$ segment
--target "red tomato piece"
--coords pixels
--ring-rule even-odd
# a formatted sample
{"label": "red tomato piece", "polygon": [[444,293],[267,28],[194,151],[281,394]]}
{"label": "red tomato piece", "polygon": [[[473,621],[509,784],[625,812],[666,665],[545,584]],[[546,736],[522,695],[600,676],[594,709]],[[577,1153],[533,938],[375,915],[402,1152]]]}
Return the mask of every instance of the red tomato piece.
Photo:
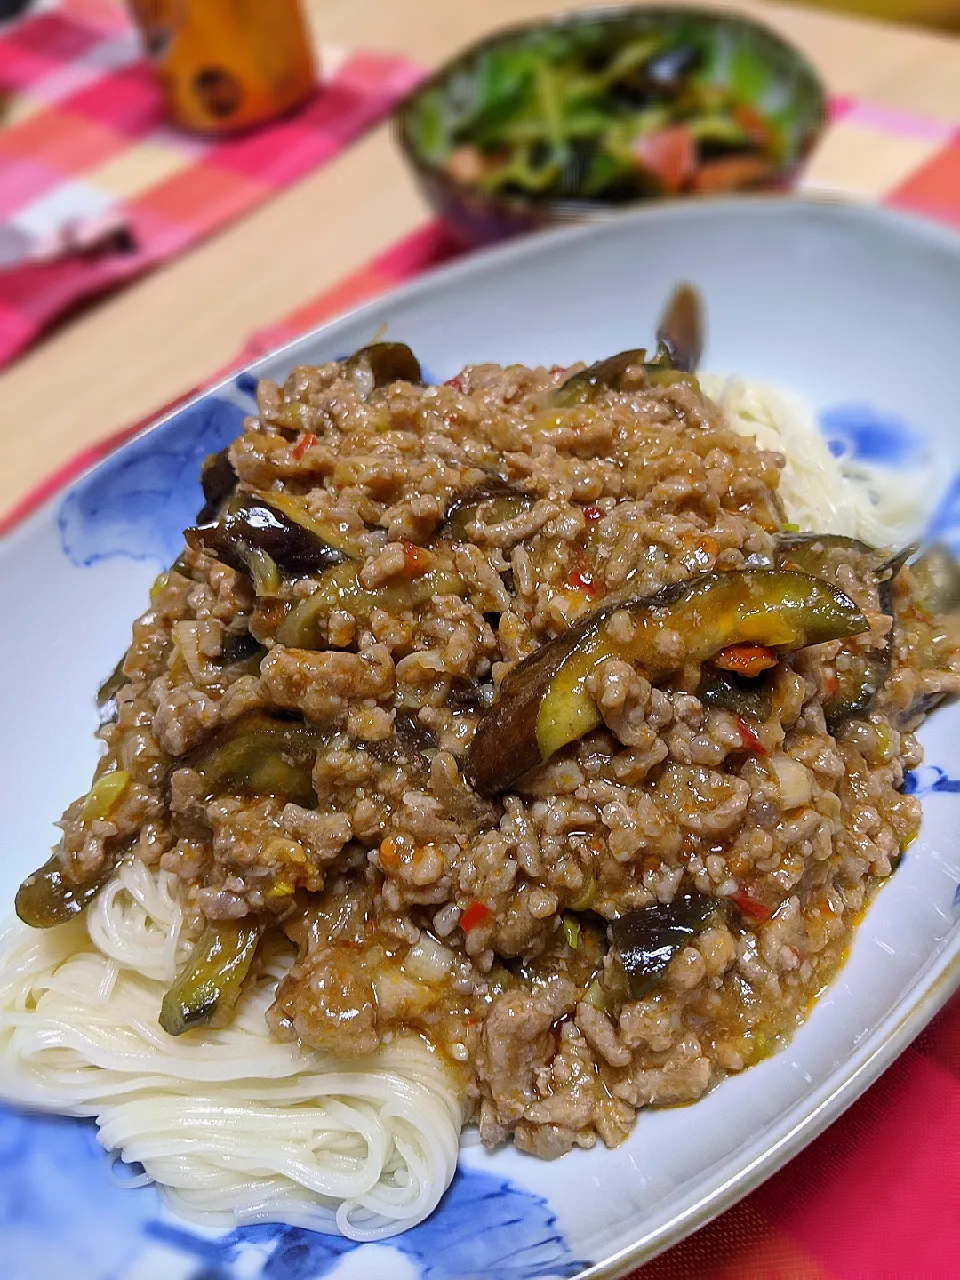
{"label": "red tomato piece", "polygon": [[678,192],[686,186],[695,173],[697,159],[695,138],[685,124],[676,124],[645,133],[636,138],[632,146],[632,153],[639,166],[654,176],[665,192]]}

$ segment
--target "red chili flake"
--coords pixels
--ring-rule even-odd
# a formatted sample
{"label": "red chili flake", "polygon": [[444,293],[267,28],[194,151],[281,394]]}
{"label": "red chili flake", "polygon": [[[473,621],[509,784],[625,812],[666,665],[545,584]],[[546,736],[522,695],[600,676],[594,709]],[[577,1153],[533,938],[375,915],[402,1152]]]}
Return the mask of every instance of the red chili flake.
{"label": "red chili flake", "polygon": [[592,599],[597,594],[597,589],[593,582],[593,574],[588,570],[575,569],[568,575],[567,582],[569,586]]}
{"label": "red chili flake", "polygon": [[565,375],[567,371],[567,367],[558,365],[555,364],[549,368],[548,373],[550,376],[555,378],[561,374]]}
{"label": "red chili flake", "polygon": [[604,509],[596,504],[590,504],[582,508],[584,518],[589,524],[602,518],[605,514]]}
{"label": "red chili flake", "polygon": [[769,647],[758,644],[741,643],[725,647],[714,656],[713,662],[718,668],[749,677],[755,677],[765,670],[777,665],[778,658]]}
{"label": "red chili flake", "polygon": [[758,755],[768,755],[756,732],[742,716],[736,716],[736,722],[741,738],[742,746]]}
{"label": "red chili flake", "polygon": [[429,571],[431,560],[429,552],[406,540],[401,540],[404,554],[404,572],[407,577],[419,577]]}
{"label": "red chili flake", "polygon": [[302,435],[292,451],[293,455],[298,461],[302,459],[305,453],[317,443],[317,438],[313,433],[307,432]]}
{"label": "red chili flake", "polygon": [[730,901],[746,916],[759,922],[769,921],[772,917],[773,911],[763,903],[756,899],[745,889],[740,887],[730,897]]}
{"label": "red chili flake", "polygon": [[574,567],[567,578],[568,585],[590,598],[596,595],[598,589],[594,583],[594,574],[582,548],[576,547],[574,551]]}
{"label": "red chili flake", "polygon": [[491,909],[482,902],[473,901],[462,911],[460,919],[460,926],[463,932],[467,933],[483,923],[492,915]]}
{"label": "red chili flake", "polygon": [[463,393],[465,390],[461,380],[462,374],[458,374],[442,383],[445,386],[451,387]]}
{"label": "red chili flake", "polygon": [[825,678],[824,682],[827,694],[831,698],[836,695],[838,688],[838,677],[834,674],[828,674]]}

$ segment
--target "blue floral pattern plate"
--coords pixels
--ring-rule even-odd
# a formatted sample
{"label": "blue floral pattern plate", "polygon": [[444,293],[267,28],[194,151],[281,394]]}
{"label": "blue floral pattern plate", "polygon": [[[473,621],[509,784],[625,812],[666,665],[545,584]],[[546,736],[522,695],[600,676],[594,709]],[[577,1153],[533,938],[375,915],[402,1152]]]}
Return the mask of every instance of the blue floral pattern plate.
{"label": "blue floral pattern plate", "polygon": [[[17,621],[0,639],[0,696],[6,712],[0,821],[5,841],[0,893],[9,903],[20,878],[45,858],[61,809],[85,788],[95,756],[93,692],[125,646],[151,579],[177,555],[181,532],[199,506],[198,464],[238,433],[258,376],[281,377],[295,365],[335,358],[370,340],[382,325],[415,349],[433,378],[447,378],[469,361],[568,363],[636,345],[677,277],[697,281],[712,324],[706,364],[793,388],[811,400],[835,449],[903,468],[918,449],[935,450],[943,495],[931,504],[930,531],[960,550],[960,475],[957,471],[955,337],[960,331],[960,237],[880,210],[810,201],[753,199],[651,209],[605,224],[528,239],[445,269],[308,335],[191,402],[118,450],[35,512],[0,544],[0,616]],[[959,709],[945,708],[923,730],[927,761],[907,782],[926,806],[923,833],[867,913],[847,965],[788,1048],[721,1086],[694,1106],[645,1114],[620,1149],[576,1152],[551,1165],[509,1150],[491,1155],[466,1144],[456,1179],[433,1218],[390,1242],[369,1246],[278,1225],[208,1232],[172,1218],[151,1188],[123,1186],[137,1173],[115,1164],[97,1145],[93,1124],[0,1110],[0,1275],[6,1280],[61,1276],[76,1280],[529,1280],[618,1275],[690,1232],[755,1185],[819,1132],[900,1052],[960,982]]]}

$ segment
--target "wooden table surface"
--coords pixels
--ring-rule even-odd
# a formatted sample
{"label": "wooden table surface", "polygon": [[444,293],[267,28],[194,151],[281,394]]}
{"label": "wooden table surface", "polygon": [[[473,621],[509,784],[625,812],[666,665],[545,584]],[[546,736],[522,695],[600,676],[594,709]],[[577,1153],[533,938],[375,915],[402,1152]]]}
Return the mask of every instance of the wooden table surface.
{"label": "wooden table surface", "polygon": [[[0,511],[6,510],[31,487],[84,446],[148,414],[232,359],[252,331],[271,324],[423,221],[426,211],[384,126],[379,128],[330,164],[192,252],[69,321],[0,375],[0,430],[5,446],[5,464],[0,473]],[[830,89],[953,122],[960,121],[960,40],[902,27],[876,24],[759,0],[739,0],[738,9],[767,21],[797,43],[818,67]],[[429,0],[307,0],[318,36],[328,41],[399,52],[433,66],[484,31],[562,8],[548,0],[488,0],[483,4]],[[719,4],[719,0],[698,0],[700,7]]]}

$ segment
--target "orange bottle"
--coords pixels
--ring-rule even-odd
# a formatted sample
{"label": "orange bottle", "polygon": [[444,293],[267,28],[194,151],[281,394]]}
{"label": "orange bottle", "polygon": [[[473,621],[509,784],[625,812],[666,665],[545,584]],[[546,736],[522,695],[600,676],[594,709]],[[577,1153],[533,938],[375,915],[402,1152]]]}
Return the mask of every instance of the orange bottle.
{"label": "orange bottle", "polygon": [[308,97],[317,83],[317,65],[299,0],[128,0],[142,36],[146,52],[158,70],[172,119],[184,128],[199,132],[221,134],[249,128],[293,109]]}

